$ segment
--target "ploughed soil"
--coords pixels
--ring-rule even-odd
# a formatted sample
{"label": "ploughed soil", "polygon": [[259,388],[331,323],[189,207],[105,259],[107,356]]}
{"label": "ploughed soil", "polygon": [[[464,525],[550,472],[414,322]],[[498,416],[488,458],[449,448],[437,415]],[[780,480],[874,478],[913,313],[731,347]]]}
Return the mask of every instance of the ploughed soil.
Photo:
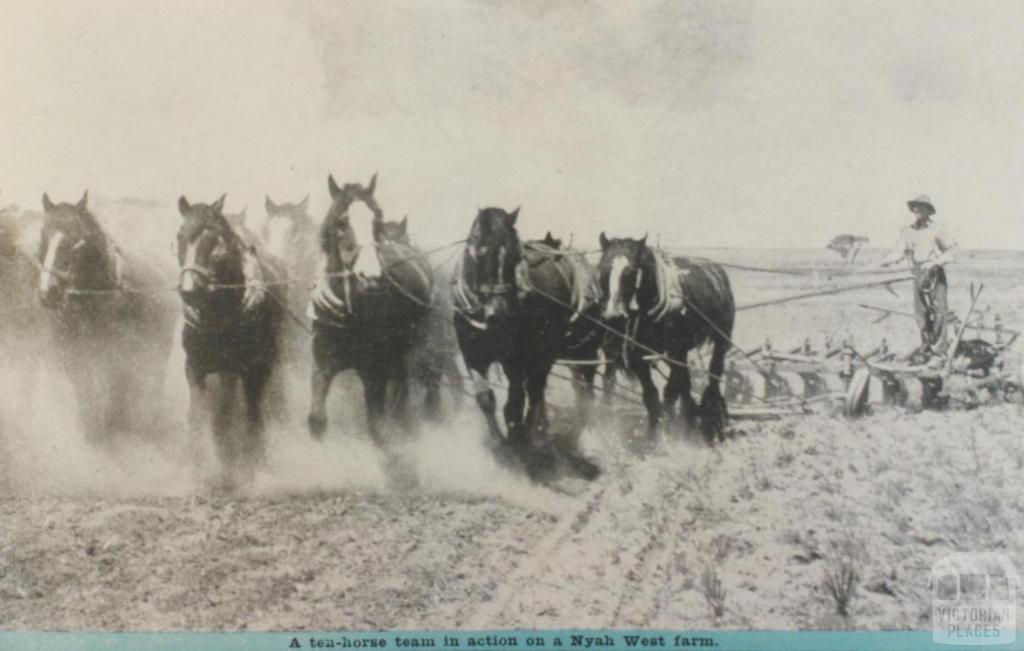
{"label": "ploughed soil", "polygon": [[[701,443],[671,441],[644,457],[633,456],[617,434],[588,430],[582,443],[604,471],[593,483],[571,478],[540,486],[504,469],[472,446],[479,436],[439,427],[411,451],[420,479],[416,488],[390,489],[377,454],[364,439],[315,444],[293,436],[294,450],[272,445],[269,464],[250,486],[232,491],[177,476],[156,447],[150,457],[109,449],[69,475],[64,487],[16,487],[0,498],[0,625],[7,630],[206,630],[623,627],[724,628],[928,628],[931,614],[930,567],[945,554],[965,550],[998,550],[1018,561],[1024,538],[1024,444],[1020,436],[1021,406],[1003,405],[969,412],[907,414],[892,410],[853,422],[817,416],[734,427],[733,437],[711,450]],[[822,580],[845,563],[859,575],[848,618],[839,617]],[[722,587],[721,616],[714,615],[715,585]]]}

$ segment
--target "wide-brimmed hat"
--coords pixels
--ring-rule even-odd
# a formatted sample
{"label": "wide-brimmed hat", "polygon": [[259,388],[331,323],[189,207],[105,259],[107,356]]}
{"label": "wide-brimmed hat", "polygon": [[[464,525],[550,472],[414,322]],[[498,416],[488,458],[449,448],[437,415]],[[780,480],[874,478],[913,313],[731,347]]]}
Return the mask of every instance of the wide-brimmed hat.
{"label": "wide-brimmed hat", "polygon": [[915,207],[920,206],[926,207],[930,211],[930,215],[936,213],[936,209],[927,194],[923,194],[907,202],[909,208],[913,211]]}

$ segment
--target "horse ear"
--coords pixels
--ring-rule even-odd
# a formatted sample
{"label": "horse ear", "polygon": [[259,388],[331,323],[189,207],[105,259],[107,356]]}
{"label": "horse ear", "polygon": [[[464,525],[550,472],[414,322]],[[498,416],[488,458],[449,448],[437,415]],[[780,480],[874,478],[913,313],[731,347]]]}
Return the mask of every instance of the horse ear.
{"label": "horse ear", "polygon": [[510,226],[514,226],[515,225],[520,211],[520,207],[518,207],[510,213],[508,213],[508,217],[507,221]]}
{"label": "horse ear", "polygon": [[226,198],[226,192],[219,199],[214,202],[211,206],[217,213],[222,213],[224,205]]}
{"label": "horse ear", "polygon": [[87,208],[88,198],[88,192],[87,188],[84,192],[82,197],[76,205],[76,207],[79,211],[83,211]]}
{"label": "horse ear", "polygon": [[269,196],[270,195],[265,195],[265,207],[268,212],[273,211],[277,206]]}
{"label": "horse ear", "polygon": [[407,233],[408,218],[406,214],[399,223],[399,229],[403,234]]}
{"label": "horse ear", "polygon": [[55,206],[48,196],[48,193],[44,193],[42,200],[43,206],[45,212],[51,212]]}
{"label": "horse ear", "polygon": [[548,230],[543,241],[547,245],[553,247],[555,246],[556,242],[552,235]]}
{"label": "horse ear", "polygon": [[639,240],[639,244],[641,248],[642,248],[646,247],[646,243],[648,235],[648,233],[645,233],[643,237]]}
{"label": "horse ear", "polygon": [[602,251],[606,251],[610,246],[610,242],[606,236],[604,231],[602,231],[599,236],[599,240]]}
{"label": "horse ear", "polygon": [[188,201],[184,195],[179,197],[178,204],[179,211],[183,216],[187,214],[191,207]]}
{"label": "horse ear", "polygon": [[377,180],[377,173],[374,173],[366,189],[366,193],[371,196],[374,194],[376,186]]}
{"label": "horse ear", "polygon": [[309,194],[307,194],[303,200],[298,204],[299,209],[300,208],[304,211],[306,211],[308,204],[309,198]]}
{"label": "horse ear", "polygon": [[342,193],[340,188],[337,184],[332,175],[329,174],[328,180],[328,184],[329,192],[332,198],[336,200],[340,197]]}

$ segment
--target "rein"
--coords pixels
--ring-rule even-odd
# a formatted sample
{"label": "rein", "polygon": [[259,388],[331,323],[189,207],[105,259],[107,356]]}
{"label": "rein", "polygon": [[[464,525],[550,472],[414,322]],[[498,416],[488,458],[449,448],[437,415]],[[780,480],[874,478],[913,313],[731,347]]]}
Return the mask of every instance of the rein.
{"label": "rein", "polygon": [[[46,273],[58,279],[67,286],[63,291],[65,299],[70,296],[82,296],[112,294],[124,291],[123,281],[124,267],[124,261],[122,255],[116,245],[102,231],[95,234],[103,239],[103,247],[107,252],[108,263],[113,267],[110,281],[113,287],[96,289],[83,289],[76,287],[77,278],[70,263],[64,270],[51,264],[42,263],[31,257],[25,257],[41,274]],[[78,239],[71,247],[72,251],[77,251],[89,243],[86,237]],[[64,237],[63,231],[57,230],[59,234]]]}
{"label": "rein", "polygon": [[[193,262],[182,266],[179,271],[179,279],[175,289],[180,292],[185,275],[190,273],[200,277],[206,284],[206,292],[245,289],[239,311],[243,316],[252,312],[254,308],[262,304],[270,285],[279,283],[267,283],[263,281],[258,259],[248,260],[247,256],[252,256],[244,242],[233,230],[217,233],[218,239],[227,237],[233,242],[240,257],[239,263],[245,280],[244,283],[218,283],[215,273],[209,265],[204,265]],[[197,330],[205,329],[209,323],[202,318],[203,314],[201,308],[190,306],[182,300],[183,314],[187,324]],[[211,228],[207,225],[204,230]]]}

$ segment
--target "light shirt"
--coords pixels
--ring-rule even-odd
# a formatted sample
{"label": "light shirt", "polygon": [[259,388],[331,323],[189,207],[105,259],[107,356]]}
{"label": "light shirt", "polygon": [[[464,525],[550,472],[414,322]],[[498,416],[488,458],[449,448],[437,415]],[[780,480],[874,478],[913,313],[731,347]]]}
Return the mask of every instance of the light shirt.
{"label": "light shirt", "polygon": [[915,228],[911,226],[904,227],[892,252],[886,259],[897,261],[904,258],[908,258],[913,266],[917,267],[928,261],[939,258],[942,254],[955,246],[955,242],[948,238],[941,227],[932,220],[922,228]]}

